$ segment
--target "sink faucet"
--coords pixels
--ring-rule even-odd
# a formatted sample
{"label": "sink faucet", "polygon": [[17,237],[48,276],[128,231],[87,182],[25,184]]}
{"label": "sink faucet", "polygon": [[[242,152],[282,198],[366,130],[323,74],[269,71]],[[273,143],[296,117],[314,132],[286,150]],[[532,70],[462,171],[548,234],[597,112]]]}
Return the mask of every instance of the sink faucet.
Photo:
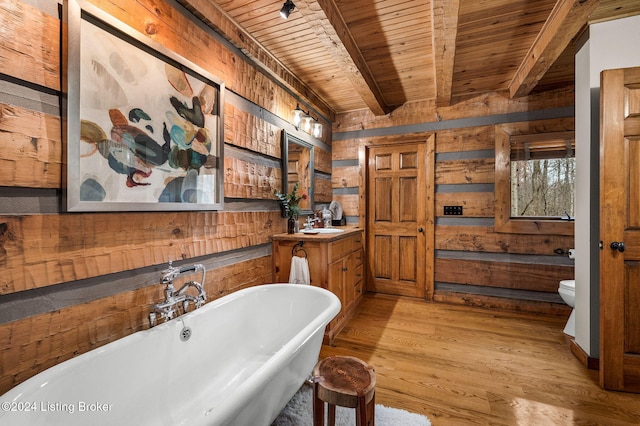
{"label": "sink faucet", "polygon": [[[202,264],[196,264],[181,268],[173,267],[170,260],[168,268],[162,271],[162,278],[161,283],[166,286],[164,292],[165,300],[154,305],[149,316],[150,327],[155,327],[158,314],[162,320],[167,321],[177,316],[179,312],[178,308],[182,306],[183,313],[187,313],[189,302],[193,304],[195,309],[201,307],[206,301],[206,293],[203,287],[205,280],[206,270]],[[177,292],[172,282],[180,275],[189,272],[197,272],[202,270],[202,276],[201,283],[190,281],[184,284]],[[186,292],[191,288],[195,290],[195,295]]]}
{"label": "sink faucet", "polygon": [[309,230],[313,228],[316,221],[321,221],[317,218],[316,218],[312,215],[311,215],[307,217],[305,224],[305,229]]}

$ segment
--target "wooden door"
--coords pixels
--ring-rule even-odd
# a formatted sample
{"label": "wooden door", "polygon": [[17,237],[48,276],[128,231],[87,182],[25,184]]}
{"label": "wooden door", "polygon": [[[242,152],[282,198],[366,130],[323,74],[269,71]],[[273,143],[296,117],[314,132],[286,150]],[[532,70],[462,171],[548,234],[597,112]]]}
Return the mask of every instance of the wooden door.
{"label": "wooden door", "polygon": [[604,389],[640,392],[640,68],[606,70],[601,74],[600,171],[600,236],[601,240],[600,273],[600,384]]}
{"label": "wooden door", "polygon": [[366,284],[368,289],[375,292],[424,298],[426,293],[427,270],[426,265],[426,252],[427,230],[426,195],[426,143],[412,143],[386,146],[368,147],[367,184],[367,277]]}

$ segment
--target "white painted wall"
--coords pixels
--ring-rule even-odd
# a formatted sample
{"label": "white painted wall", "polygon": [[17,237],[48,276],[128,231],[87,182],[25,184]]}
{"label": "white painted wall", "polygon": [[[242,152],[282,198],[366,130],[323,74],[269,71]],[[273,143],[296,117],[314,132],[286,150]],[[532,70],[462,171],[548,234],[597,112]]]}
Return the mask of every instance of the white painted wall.
{"label": "white painted wall", "polygon": [[618,20],[591,25],[576,55],[575,105],[576,125],[576,190],[575,235],[576,253],[575,268],[576,290],[576,332],[575,341],[590,357],[599,358],[599,174],[599,104],[600,74],[602,70],[640,66],[640,15]]}

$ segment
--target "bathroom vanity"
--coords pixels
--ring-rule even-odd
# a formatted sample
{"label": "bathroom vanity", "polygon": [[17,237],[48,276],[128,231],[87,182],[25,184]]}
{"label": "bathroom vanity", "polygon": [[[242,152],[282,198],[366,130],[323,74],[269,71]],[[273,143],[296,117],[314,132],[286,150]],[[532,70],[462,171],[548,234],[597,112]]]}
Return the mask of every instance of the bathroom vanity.
{"label": "bathroom vanity", "polygon": [[[273,283],[288,282],[289,278],[292,256],[306,257],[308,262],[310,275],[311,285],[321,287],[329,290],[338,296],[342,305],[341,310],[326,328],[324,342],[330,344],[351,317],[361,300],[364,286],[363,278],[364,274],[363,263],[364,256],[363,247],[363,234],[362,229],[351,226],[319,229],[319,234],[306,234],[302,233],[288,234],[277,234],[272,237],[273,257]],[[328,229],[338,229],[342,232],[328,233]]]}

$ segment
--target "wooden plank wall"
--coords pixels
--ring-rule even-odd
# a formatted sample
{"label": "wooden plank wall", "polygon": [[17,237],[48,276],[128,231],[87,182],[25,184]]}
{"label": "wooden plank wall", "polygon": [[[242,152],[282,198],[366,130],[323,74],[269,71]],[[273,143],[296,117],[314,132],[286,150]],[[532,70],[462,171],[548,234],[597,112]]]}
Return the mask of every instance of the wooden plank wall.
{"label": "wooden plank wall", "polygon": [[[224,119],[225,131],[225,209],[219,212],[186,212],[64,213],[61,207],[63,152],[60,111],[61,29],[57,1],[37,2],[37,7],[21,0],[0,1],[0,58],[0,201],[0,267],[0,394],[33,375],[64,360],[148,327],[147,315],[152,304],[163,299],[159,273],[171,259],[178,264],[203,263],[209,266],[205,286],[209,301],[244,287],[271,283],[271,235],[285,231],[285,223],[272,189],[281,187],[281,132],[298,100],[207,29],[193,24],[187,12],[174,10],[169,2],[126,2],[126,9],[120,0],[93,0],[95,5],[178,54],[224,80],[227,90]],[[329,177],[331,172],[331,152],[316,146],[316,168]],[[318,201],[330,200],[330,187],[325,186]],[[325,139],[330,141],[331,133],[327,128]]]}
{"label": "wooden plank wall", "polygon": [[[567,114],[565,107],[574,105],[572,90],[559,90],[512,101],[498,94],[456,101],[451,107],[439,108],[427,101],[421,105],[406,105],[384,117],[375,117],[363,111],[337,115],[334,127],[333,156],[334,164],[332,181],[334,192],[343,203],[346,214],[362,224],[365,213],[359,211],[358,198],[365,196],[363,186],[363,159],[357,158],[361,146],[401,143],[403,134],[420,129],[425,136],[436,133],[435,198],[435,270],[433,279],[435,283],[434,301],[507,309],[568,315],[569,309],[557,294],[559,280],[573,278],[573,260],[553,253],[556,248],[567,249],[573,247],[573,236],[498,233],[494,229],[495,205],[494,175],[495,159],[495,125],[521,119],[523,111],[542,111],[541,117]],[[443,216],[444,205],[463,205],[463,216]]]}

